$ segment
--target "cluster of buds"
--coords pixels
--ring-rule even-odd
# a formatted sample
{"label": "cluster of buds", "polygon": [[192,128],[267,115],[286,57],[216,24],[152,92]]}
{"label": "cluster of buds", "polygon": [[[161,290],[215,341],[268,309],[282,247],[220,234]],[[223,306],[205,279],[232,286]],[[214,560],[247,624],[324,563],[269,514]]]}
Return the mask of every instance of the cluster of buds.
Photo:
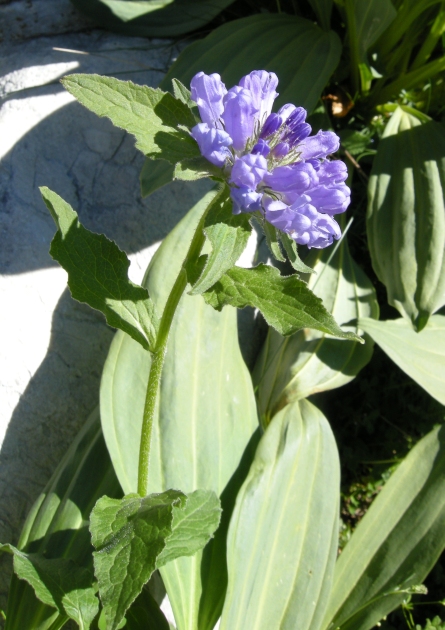
{"label": "cluster of buds", "polygon": [[344,183],[348,175],[346,166],[341,160],[327,160],[328,156],[339,149],[339,137],[331,131],[320,131],[311,137],[311,127],[306,121],[307,111],[288,103],[272,114],[278,80],[276,74],[263,71],[254,71],[240,79],[239,84],[227,90],[218,74],[207,75],[202,72],[195,75],[191,82],[191,97],[197,104],[202,122],[192,128],[191,133],[204,157],[220,169],[230,187],[234,214],[260,211],[265,220],[294,239],[297,244],[318,248],[327,247],[342,234],[333,216],[346,210],[350,202],[350,190]]}

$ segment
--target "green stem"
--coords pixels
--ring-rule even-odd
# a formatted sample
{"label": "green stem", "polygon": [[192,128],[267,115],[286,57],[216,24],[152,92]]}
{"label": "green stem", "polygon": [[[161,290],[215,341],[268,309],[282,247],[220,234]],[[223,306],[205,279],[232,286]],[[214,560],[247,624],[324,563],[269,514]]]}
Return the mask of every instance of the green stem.
{"label": "green stem", "polygon": [[345,7],[348,29],[348,36],[350,52],[351,78],[354,96],[360,91],[360,75],[359,66],[360,62],[359,47],[357,36],[355,14],[355,5],[354,0],[345,0]]}
{"label": "green stem", "polygon": [[169,295],[162,315],[154,349],[152,355],[152,359],[146,393],[143,417],[139,456],[138,475],[138,494],[145,497],[148,493],[148,478],[151,441],[154,417],[170,330],[177,307],[187,285],[187,279],[186,266],[191,262],[197,260],[205,241],[203,230],[206,217],[211,207],[222,196],[223,188],[209,205],[201,218],[178,276]]}

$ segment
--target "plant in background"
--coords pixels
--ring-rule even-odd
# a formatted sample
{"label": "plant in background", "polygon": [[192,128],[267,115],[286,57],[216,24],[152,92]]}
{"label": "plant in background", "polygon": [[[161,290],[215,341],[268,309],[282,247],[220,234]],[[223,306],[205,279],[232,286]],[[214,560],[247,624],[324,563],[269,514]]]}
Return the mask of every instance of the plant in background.
{"label": "plant in background", "polygon": [[[307,397],[348,384],[372,358],[372,337],[392,360],[443,406],[444,323],[439,310],[445,304],[444,255],[445,245],[444,178],[445,134],[439,120],[442,73],[445,68],[442,40],[445,11],[442,1],[345,0],[336,2],[313,0],[299,3],[263,3],[271,11],[230,21],[184,50],[161,85],[173,93],[94,75],[69,75],[63,85],[85,106],[133,134],[147,159],[141,176],[142,192],[147,195],[173,179],[193,180],[209,176],[217,183],[167,237],[155,255],[140,287],[127,280],[128,260],[113,242],[82,227],[74,210],[52,191],[41,191],[58,228],[50,252],[68,272],[72,296],[102,311],[117,331],[105,365],[101,385],[100,416],[93,414],[30,514],[17,547],[2,546],[14,556],[14,572],[5,628],[57,629],[73,619],[82,628],[168,628],[151,576],[158,569],[172,606],[178,630],[212,630],[220,618],[220,629],[367,630],[426,590],[422,584],[445,547],[445,443],[443,427],[430,427],[390,476],[338,556],[340,470],[337,447],[328,420]],[[153,28],[149,34],[173,35],[204,24],[226,5],[195,0],[162,3],[98,0],[88,6],[115,26]],[[370,172],[366,233],[374,272],[385,286],[389,302],[403,317],[380,322],[375,287],[349,252],[344,217],[352,190],[363,193]],[[257,308],[270,327],[250,377],[239,351],[234,308]],[[272,262],[247,269],[235,266],[252,232],[253,219],[263,228]],[[365,231],[362,207],[353,197],[352,210]],[[349,178],[344,162],[329,156],[338,151],[348,160]],[[179,21],[168,31],[174,10]],[[305,16],[286,14],[297,8]],[[283,89],[277,96],[278,75]]]}

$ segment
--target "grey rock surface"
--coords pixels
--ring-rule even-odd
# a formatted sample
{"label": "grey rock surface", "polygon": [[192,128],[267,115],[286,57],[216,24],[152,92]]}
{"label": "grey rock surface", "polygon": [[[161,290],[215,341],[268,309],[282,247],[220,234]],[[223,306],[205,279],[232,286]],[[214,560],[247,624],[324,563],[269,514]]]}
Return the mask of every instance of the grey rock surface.
{"label": "grey rock surface", "polygon": [[[108,234],[132,259],[131,277],[138,282],[156,246],[208,187],[206,181],[191,185],[175,182],[142,201],[139,188],[139,175],[144,159],[135,149],[132,137],[84,109],[63,90],[57,79],[70,71],[95,72],[156,86],[176,52],[169,42],[131,38],[94,31],[84,33],[43,37],[0,48],[0,62],[3,73],[0,88],[3,97],[0,110],[0,293],[1,297],[0,386],[1,397],[0,416],[0,541],[15,543],[28,511],[80,427],[97,403],[101,371],[113,333],[100,314],[72,300],[66,288],[66,275],[49,256],[48,249],[55,230],[53,222],[40,197],[38,186],[48,185],[74,206],[87,228]],[[9,557],[0,557],[0,608],[4,609],[11,568]]]}

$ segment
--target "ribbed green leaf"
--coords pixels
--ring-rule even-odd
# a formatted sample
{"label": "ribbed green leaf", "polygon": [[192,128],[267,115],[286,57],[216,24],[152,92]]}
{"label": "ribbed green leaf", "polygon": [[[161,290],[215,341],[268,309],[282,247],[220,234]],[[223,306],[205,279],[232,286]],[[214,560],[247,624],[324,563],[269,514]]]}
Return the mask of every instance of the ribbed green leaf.
{"label": "ribbed green leaf", "polygon": [[426,326],[420,333],[416,333],[405,319],[378,321],[367,319],[360,319],[359,324],[397,365],[432,396],[445,406],[445,315],[433,315]]}
{"label": "ribbed green leaf", "polygon": [[195,118],[188,106],[168,93],[161,90],[135,84],[130,81],[122,81],[114,78],[92,74],[70,74],[62,80],[63,85],[79,102],[99,116],[109,118],[115,126],[124,129],[135,136],[137,148],[147,156],[165,160],[174,164],[186,158],[201,157],[196,141],[181,127],[191,127],[195,125]]}
{"label": "ribbed green leaf", "polygon": [[398,108],[392,116],[384,132],[374,163],[369,185],[368,225],[368,241],[374,269],[379,278],[386,286],[389,303],[397,308],[401,314],[411,320],[417,330],[422,330],[432,313],[439,309],[445,302],[445,208],[444,199],[445,177],[445,131],[441,125],[433,121],[425,123]]}
{"label": "ribbed green leaf", "polygon": [[340,59],[341,45],[338,36],[332,31],[327,33],[308,20],[284,14],[262,14],[236,20],[214,30],[208,37],[189,46],[181,53],[162,82],[163,89],[170,89],[172,78],[176,77],[188,86],[192,77],[199,71],[220,73],[228,88],[237,83],[241,77],[255,69],[264,69],[276,72],[280,81],[278,89],[280,95],[277,101],[278,106],[291,101],[312,111]]}
{"label": "ribbed green leaf", "polygon": [[95,0],[72,0],[73,4],[86,15],[94,20],[101,26],[108,29],[134,36],[168,37],[180,35],[199,28],[207,23],[233,2],[233,0]]}
{"label": "ribbed green leaf", "polygon": [[[98,409],[89,419],[76,438],[41,495],[37,500],[26,521],[17,546],[23,551],[36,553],[45,551],[46,558],[62,558],[74,560],[79,566],[92,567],[92,549],[87,525],[90,513],[97,499],[104,494],[116,497],[121,496],[121,491],[110,461],[101,430]],[[22,630],[27,627],[36,630],[56,630],[66,623],[68,617],[39,601],[30,585],[13,575],[10,587],[5,630]]]}
{"label": "ribbed green leaf", "polygon": [[[260,415],[270,416],[290,402],[307,397],[315,393],[339,387],[351,381],[372,357],[372,341],[367,337],[365,345],[352,341],[340,341],[311,329],[304,329],[285,339],[271,328],[254,370],[254,384],[258,386],[257,393]],[[345,237],[336,253],[328,263],[331,254],[330,250],[314,250],[306,261],[317,272],[308,276],[308,287],[319,297],[343,329],[360,334],[356,321],[358,317],[378,317],[378,305],[372,283],[351,258]]]}
{"label": "ribbed green leaf", "polygon": [[[213,490],[220,496],[238,467],[242,456],[257,426],[257,417],[251,381],[238,347],[235,309],[227,309],[221,315],[206,305],[201,297],[185,295],[178,306],[169,340],[161,387],[159,413],[155,422],[149,472],[149,492],[157,492],[176,487],[187,493],[199,488]],[[118,333],[113,342],[105,366],[101,388],[101,413],[105,437],[118,476],[126,493],[136,490],[140,432],[149,368],[149,358],[132,339]],[[218,565],[222,571],[216,585],[210,576],[204,580],[201,574],[202,551],[191,558],[182,558],[165,566],[161,571],[174,611],[179,630],[192,630],[197,628],[198,613],[208,621],[199,630],[211,629],[218,617],[225,590],[224,567],[225,563],[224,540],[220,546],[219,529],[214,540],[204,551],[204,559],[218,549]],[[193,232],[206,208],[215,195],[214,191],[204,197],[169,235],[156,253],[149,268],[145,282],[160,313],[182,263]]]}
{"label": "ribbed green leaf", "polygon": [[128,271],[130,262],[125,253],[120,250],[116,244],[103,235],[91,232],[81,225],[73,208],[54,192],[45,187],[41,187],[41,194],[57,226],[57,231],[51,243],[50,254],[68,272],[68,285],[74,298],[102,312],[110,325],[123,330],[139,343],[147,350],[151,349],[156,340],[158,320],[154,305],[146,289],[136,285],[128,279]]}
{"label": "ribbed green leaf", "polygon": [[332,594],[323,626],[326,630],[368,630],[404,600],[406,593],[420,585],[434,565],[445,546],[445,427],[436,427],[416,445],[391,477],[362,520],[341,554],[336,564]]}
{"label": "ribbed green leaf", "polygon": [[339,464],[336,444],[328,423],[319,410],[306,400],[288,406],[273,418],[260,442],[249,474],[239,493],[229,529],[228,544],[229,584],[221,622],[221,630],[246,629],[253,630],[319,630],[330,592],[338,541]]}

